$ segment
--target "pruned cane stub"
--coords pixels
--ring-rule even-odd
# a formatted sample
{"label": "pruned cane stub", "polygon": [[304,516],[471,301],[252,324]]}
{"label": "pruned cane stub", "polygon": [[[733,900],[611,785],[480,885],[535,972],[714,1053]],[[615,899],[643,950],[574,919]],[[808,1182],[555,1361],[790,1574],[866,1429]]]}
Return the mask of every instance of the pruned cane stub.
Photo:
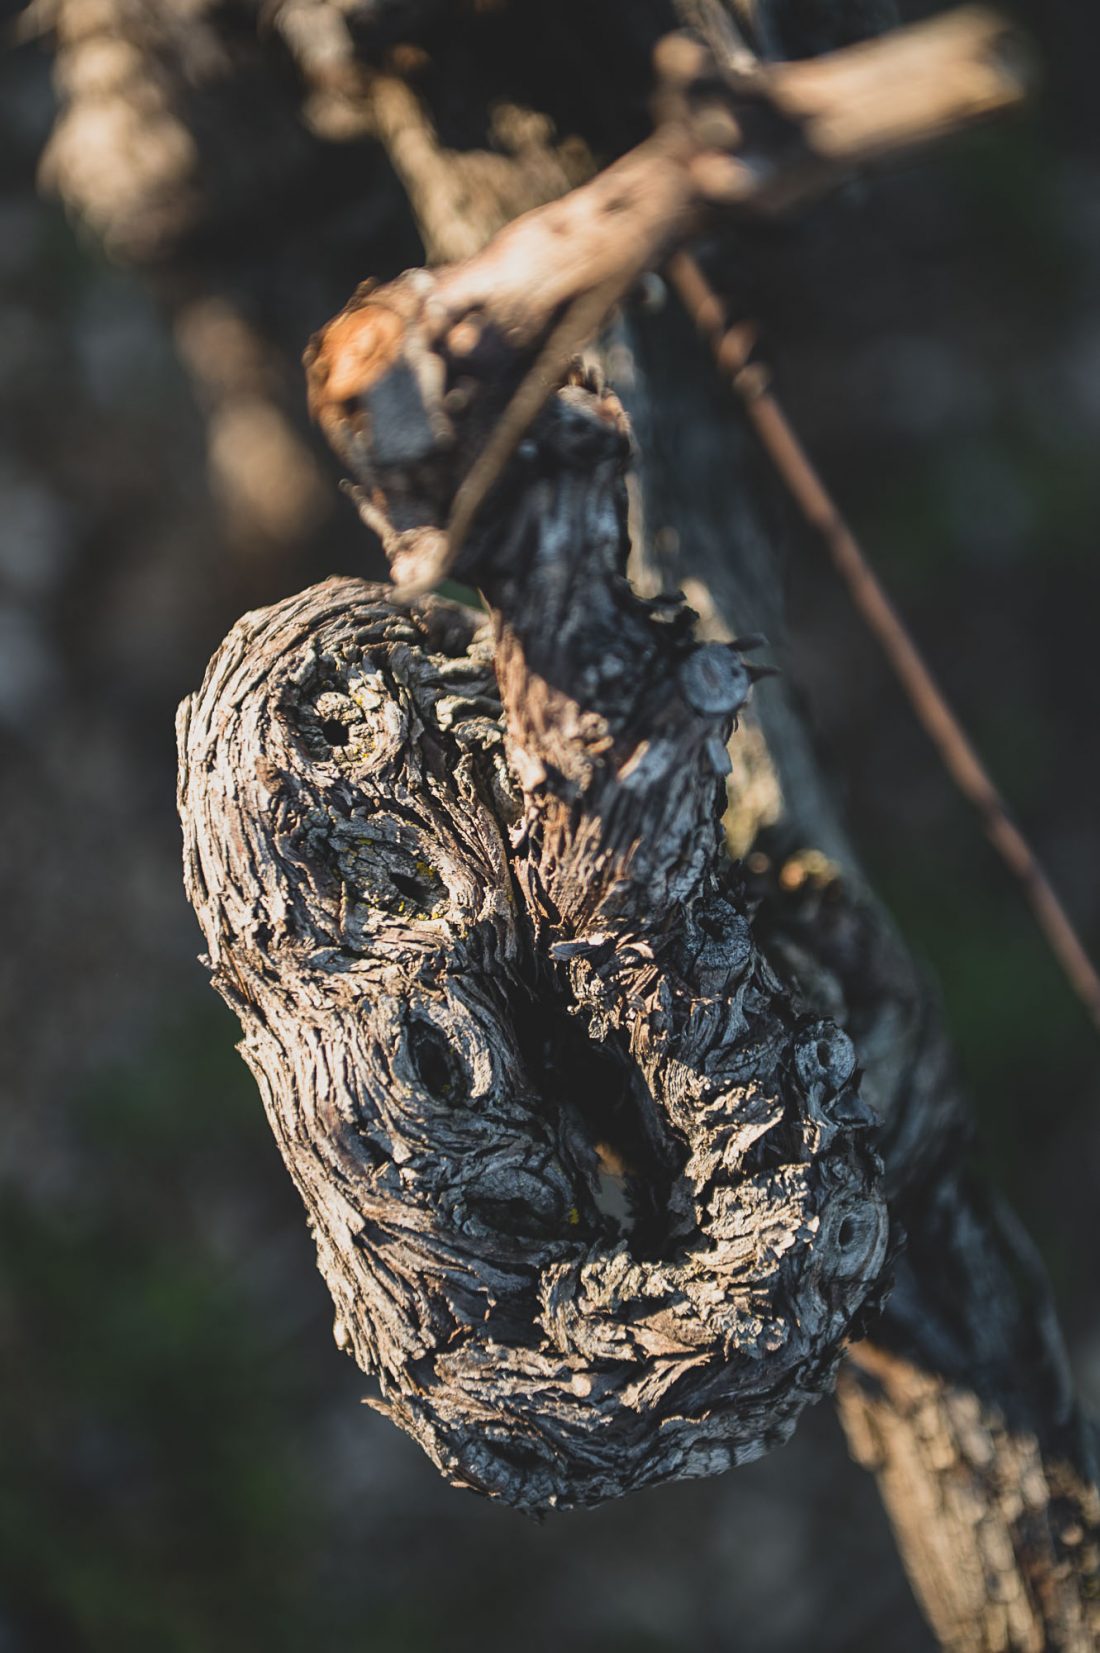
{"label": "pruned cane stub", "polygon": [[[389,588],[336,579],[242,620],[223,643],[179,723],[186,874],[217,987],[238,1013],[272,1127],[305,1204],[336,1311],[339,1340],[379,1382],[382,1408],[417,1439],[448,1479],[530,1511],[595,1503],[656,1481],[717,1473],[787,1439],[804,1405],[827,1391],[859,1314],[881,1296],[889,1227],[852,1045],[834,1024],[801,1012],[754,941],[749,903],[720,837],[726,740],[750,678],[733,648],[695,643],[688,610],[640,600],[625,580],[627,430],[615,397],[578,374],[543,409],[468,547],[466,568],[485,588],[491,618],[431,596],[398,604]],[[445,488],[450,438],[433,453],[367,464],[375,509]],[[415,317],[389,371],[424,373]]]}

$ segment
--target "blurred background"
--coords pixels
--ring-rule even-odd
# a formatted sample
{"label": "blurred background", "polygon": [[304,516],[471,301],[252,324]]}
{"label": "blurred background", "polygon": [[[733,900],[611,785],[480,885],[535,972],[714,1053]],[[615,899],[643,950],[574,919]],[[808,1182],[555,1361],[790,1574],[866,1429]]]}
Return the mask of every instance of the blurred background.
{"label": "blurred background", "polygon": [[[74,70],[32,39],[0,56],[0,690],[3,1130],[0,1143],[0,1653],[345,1649],[352,1653],[454,1650],[925,1649],[933,1645],[911,1601],[873,1485],[849,1462],[833,1415],[820,1406],[781,1453],[719,1481],[669,1487],[540,1526],[445,1486],[412,1442],[359,1404],[365,1383],[331,1341],[331,1306],[251,1079],[234,1051],[236,1024],[209,989],[180,881],[173,712],[238,614],[334,572],[376,573],[332,462],[306,424],[298,370],[272,357],[243,309],[206,291],[171,291],[70,223],[52,192],[95,146],[87,131],[59,144],[55,123]],[[860,188],[857,200],[815,208],[812,301],[758,295],[784,402],[1035,844],[1095,955],[1100,951],[1100,553],[1100,122],[1094,84],[1100,17],[1072,0],[1022,8],[1045,62],[1045,88],[1030,115]],[[1100,1080],[1095,1036],[1036,933],[1025,905],[958,798],[820,553],[790,524],[789,557],[794,669],[871,878],[938,979],[981,1124],[980,1156],[1043,1249],[1085,1398],[1100,1409]],[[319,270],[308,242],[251,247],[271,268],[267,318],[302,317],[300,345],[362,278],[420,260],[372,145],[348,143],[339,164],[363,170],[363,197],[340,217]]]}

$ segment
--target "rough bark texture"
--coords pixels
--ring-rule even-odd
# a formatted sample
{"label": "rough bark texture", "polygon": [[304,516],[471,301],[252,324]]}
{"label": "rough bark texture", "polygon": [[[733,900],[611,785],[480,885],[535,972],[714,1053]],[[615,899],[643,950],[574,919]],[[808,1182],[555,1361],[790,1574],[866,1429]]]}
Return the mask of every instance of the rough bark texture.
{"label": "rough bark texture", "polygon": [[[464,257],[512,214],[544,199],[645,135],[649,51],[676,20],[699,26],[718,58],[730,43],[726,7],[701,1],[509,8],[448,26],[448,6],[299,0],[266,10],[302,75],[302,88],[279,80],[293,116],[264,93],[235,115],[239,89],[275,86],[270,34],[262,52],[222,6],[58,0],[61,92],[86,124],[53,149],[53,180],[119,253],[154,261],[174,304],[213,288],[286,354],[321,316],[309,295],[353,256],[362,273],[370,230],[346,208],[370,191],[374,224],[394,222],[394,188],[361,139],[372,132],[387,149],[434,257]],[[960,1167],[969,1129],[936,1003],[862,879],[816,769],[799,714],[780,683],[771,685],[731,746],[739,806],[736,841],[770,863],[760,892],[769,959],[851,1034],[864,1070],[862,1092],[882,1112],[888,1193],[911,1236],[898,1287],[857,1364],[847,1361],[839,1399],[855,1452],[877,1472],[914,1585],[942,1641],[957,1648],[1086,1648],[1097,1638],[1095,1473],[1079,1415],[1061,1376],[1062,1352],[1046,1285]],[[640,475],[650,577],[686,587],[715,638],[761,627],[782,650],[782,600],[777,541],[756,459],[704,356],[671,308],[657,317],[630,316],[612,345],[617,377],[645,458]],[[892,18],[890,6],[748,0],[729,9],[764,54],[802,55],[850,40]],[[760,248],[746,235],[713,248],[712,274],[760,268]],[[273,236],[305,224],[304,256],[267,258]],[[390,102],[378,72],[390,44],[416,43],[404,66],[386,60]],[[202,230],[213,222],[242,229],[229,255]],[[234,178],[245,186],[219,209]]]}
{"label": "rough bark texture", "polygon": [[[764,789],[754,846],[768,865],[760,921],[770,957],[850,1033],[864,1070],[862,1093],[880,1114],[888,1200],[908,1239],[885,1310],[843,1372],[837,1401],[854,1455],[876,1474],[914,1590],[943,1645],[968,1650],[1091,1649],[1100,1637],[1100,1515],[1093,1434],[1073,1395],[1049,1284],[1024,1235],[967,1166],[972,1128],[936,997],[866,882],[812,754],[798,710],[780,678],[755,702],[780,804]],[[781,567],[756,484],[731,525],[723,473],[733,454],[751,485],[756,464],[734,408],[715,383],[701,383],[684,319],[633,317],[630,327],[631,411],[646,461],[641,470],[647,523],[688,525],[675,537],[655,535],[651,579],[685,586],[694,602],[709,600],[708,636],[763,629],[785,659]],[[750,750],[745,759],[759,780],[759,755]]]}
{"label": "rough bark texture", "polygon": [[1009,1215],[966,1178],[947,1170],[911,1236],[888,1313],[868,1342],[854,1349],[839,1389],[841,1413],[855,1457],[878,1475],[915,1588],[944,1647],[1089,1649],[1097,1645],[1100,1511],[1084,1424],[1075,1406],[1046,1283],[1028,1242]]}
{"label": "rough bark texture", "polygon": [[845,1336],[881,1277],[888,1235],[850,1041],[829,1021],[800,1011],[754,944],[739,879],[719,858],[725,741],[750,679],[733,649],[691,642],[679,604],[644,604],[626,585],[625,431],[614,401],[580,385],[565,388],[537,427],[521,485],[482,539],[508,737],[507,769],[486,638],[452,605],[395,610],[380,589],[335,583],[241,622],[180,722],[188,879],[219,987],[238,1011],[276,1135],[307,1205],[342,1329],[362,1366],[380,1376],[384,1403],[451,1478],[531,1509],[595,1502],[655,1480],[718,1472],[787,1437],[803,1405],[830,1384]]}
{"label": "rough bark texture", "polygon": [[[812,755],[800,717],[780,678],[755,703],[781,803],[764,814],[754,844],[767,865],[761,915],[769,956],[850,1033],[864,1069],[862,1092],[880,1115],[888,1201],[908,1237],[891,1296],[856,1358],[845,1363],[837,1401],[853,1452],[877,1476],[913,1587],[941,1642],[957,1649],[1090,1649],[1100,1635],[1100,1514],[1091,1428],[1074,1399],[1048,1283],[1026,1240],[967,1167],[972,1126],[935,995],[867,885]],[[732,452],[751,478],[754,462],[734,409],[715,385],[701,385],[682,317],[663,327],[637,317],[631,325],[632,413],[646,458],[642,471],[647,522],[691,524],[673,543],[656,535],[655,577],[710,597],[709,636],[731,636],[734,630],[763,629],[785,658],[781,566],[763,517],[744,511],[731,531],[721,479]]]}

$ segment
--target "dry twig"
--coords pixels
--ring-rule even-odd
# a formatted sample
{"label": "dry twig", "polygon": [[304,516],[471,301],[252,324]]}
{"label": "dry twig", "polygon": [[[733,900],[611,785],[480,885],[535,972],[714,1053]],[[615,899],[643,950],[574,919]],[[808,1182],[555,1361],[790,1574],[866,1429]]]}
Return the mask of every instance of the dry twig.
{"label": "dry twig", "polygon": [[852,530],[826,489],[769,383],[768,373],[758,364],[750,364],[756,329],[743,322],[728,327],[726,309],[691,254],[679,251],[668,263],[669,278],[744,406],[749,422],[807,523],[820,537],[863,619],[882,648],[915,713],[961,793],[975,809],[994,848],[1019,883],[1039,927],[1071,987],[1100,1031],[1100,977],[1029,841],[1013,819],[1005,801],[862,550]]}
{"label": "dry twig", "polygon": [[[574,352],[598,332],[611,307],[639,274],[694,237],[715,213],[772,214],[823,192],[854,169],[931,141],[1019,104],[1027,88],[1026,60],[1017,35],[997,15],[978,8],[968,8],[808,64],[774,64],[721,74],[706,49],[684,36],[670,36],[657,50],[659,128],[654,136],[563,200],[523,215],[479,254],[440,270],[433,292],[432,336],[486,312],[517,363],[528,353],[527,376],[471,465],[447,524],[418,524],[415,538],[405,540],[394,572],[406,595],[427,589],[453,568],[478,511]],[[312,342],[308,356],[311,408],[336,447],[350,463],[362,435],[365,401],[392,361],[401,332],[393,320],[410,299],[391,288],[387,295],[364,292]],[[361,495],[363,513],[392,552],[400,533],[374,502]]]}

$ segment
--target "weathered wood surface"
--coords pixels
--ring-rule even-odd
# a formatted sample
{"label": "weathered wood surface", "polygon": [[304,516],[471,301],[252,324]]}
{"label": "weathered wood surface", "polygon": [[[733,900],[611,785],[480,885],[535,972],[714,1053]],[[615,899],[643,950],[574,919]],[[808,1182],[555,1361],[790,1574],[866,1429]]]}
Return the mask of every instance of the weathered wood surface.
{"label": "weathered wood surface", "polygon": [[[841,1408],[857,1455],[878,1472],[911,1573],[945,1646],[1082,1648],[1091,1644],[1096,1512],[1087,1441],[1062,1376],[1056,1330],[1037,1283],[1019,1300],[1019,1259],[960,1171],[966,1124],[943,1038],[919,979],[854,872],[848,880],[807,878],[793,900],[790,877],[740,895],[740,906],[760,899],[767,953],[819,1031],[836,1015],[849,1026],[871,1071],[868,1089],[883,1109],[890,1188],[915,1237],[896,1302],[857,1353],[841,1391]],[[707,884],[717,847],[714,789],[685,785],[677,764],[698,762],[706,718],[668,727],[687,659],[698,662],[714,717],[737,711],[746,681],[732,653],[692,652],[662,672],[660,642],[676,638],[675,606],[646,608],[621,581],[626,555],[623,430],[617,403],[583,380],[557,393],[463,551],[465,573],[483,585],[496,618],[496,658],[509,734],[507,751],[525,799],[512,839],[525,852],[512,867],[528,914],[534,957],[568,965],[567,1004],[602,1042],[628,1028],[639,1095],[659,1104],[663,1128],[651,1119],[595,1151],[595,1170],[630,1166],[622,1185],[635,1199],[636,1234],[652,1233],[655,1204],[675,1213],[675,1141],[687,1152],[684,1175],[709,1157],[691,1146],[691,1119],[662,1094],[685,1052],[639,1035],[633,1016],[655,987],[651,937]],[[538,345],[537,329],[519,330],[510,363],[506,328],[495,326],[493,273],[513,268],[490,249],[482,269],[405,278],[397,287],[363,295],[319,342],[312,356],[315,393],[333,435],[360,478],[396,566],[445,523],[456,485],[501,408],[500,394]],[[668,1474],[700,1472],[759,1450],[762,1417],[748,1411],[718,1451],[649,1459],[631,1434],[628,1468],[595,1475],[575,1434],[571,1470],[548,1482],[549,1461],[510,1469],[497,1489],[516,1502],[579,1501]],[[662,1326],[676,1298],[703,1329],[708,1319],[662,1258],[657,1302],[650,1256],[630,1288]],[[593,1268],[582,1296],[590,1318],[556,1354],[608,1355],[607,1296]],[[553,1411],[545,1382],[528,1391],[527,1424]],[[962,1281],[973,1331],[951,1333]],[[454,1474],[436,1434],[404,1418]],[[513,314],[517,290],[507,275],[501,284],[502,315]],[[775,843],[798,827],[796,794]],[[773,1392],[768,1400],[781,1437],[788,1414]],[[628,1360],[620,1380],[635,1403],[640,1392]],[[882,1383],[886,1350],[893,1345],[892,1383]],[[780,997],[762,1013],[785,1025]],[[691,1363],[686,1339],[669,1361]],[[1024,1464],[1030,1469],[1025,1497],[1015,1479]],[[352,1340],[369,1366],[374,1345]],[[680,1403],[696,1381],[683,1370]],[[469,312],[452,293],[477,296]],[[679,486],[699,480],[688,463]],[[560,1421],[555,1462],[564,1469]],[[578,1371],[583,1389],[596,1369]]]}
{"label": "weathered wood surface", "polygon": [[829,1386],[854,1317],[881,1284],[888,1231],[851,1042],[827,1019],[801,1011],[755,946],[739,876],[722,858],[720,822],[728,729],[750,686],[735,650],[692,642],[681,605],[640,601],[626,583],[626,430],[615,400],[579,383],[562,389],[533,434],[524,482],[495,519],[483,576],[494,611],[503,718],[494,691],[491,642],[465,611],[437,601],[399,610],[381,589],[336,581],[240,623],[181,717],[181,795],[190,893],[204,929],[217,985],[238,1012],[276,1136],[307,1206],[342,1330],[361,1365],[380,1377],[384,1404],[451,1478],[530,1509],[595,1502],[656,1480],[717,1472],[787,1437],[803,1405]]}
{"label": "weathered wood surface", "polygon": [[[891,20],[892,7],[869,0],[735,0],[643,0],[524,10],[521,42],[509,6],[448,28],[449,7],[400,1],[367,7],[333,0],[288,0],[265,11],[303,71],[305,102],[241,27],[223,34],[223,13],[173,0],[57,0],[60,90],[67,109],[48,165],[57,186],[119,254],[152,261],[173,306],[211,289],[246,309],[276,358],[298,351],[315,281],[364,244],[348,233],[347,199],[372,203],[356,220],[385,255],[398,235],[390,182],[363,154],[363,133],[386,145],[433,257],[466,257],[509,217],[554,195],[644,135],[650,49],[677,20],[698,27],[721,62],[738,56],[729,14],[763,55],[795,56],[841,44]],[[767,879],[757,925],[768,923],[768,957],[850,1032],[864,1068],[863,1092],[883,1114],[888,1193],[912,1236],[897,1288],[858,1368],[848,1361],[839,1399],[855,1450],[877,1472],[916,1588],[944,1643],[966,1649],[1092,1646],[1098,1593],[1092,1457],[1062,1371],[1061,1342],[1041,1272],[1026,1267],[971,1181],[959,1175],[969,1128],[937,1005],[863,880],[815,764],[801,719],[780,682],[769,684],[733,746],[742,847],[757,839],[774,868],[802,864],[805,846],[821,849],[842,878],[807,876],[796,894]],[[763,627],[782,648],[781,560],[758,464],[702,353],[671,307],[655,318],[632,314],[616,338],[616,360],[630,363],[629,409],[643,452],[639,489],[651,535],[643,548],[658,581],[686,585],[716,638]],[[287,280],[285,241],[272,258],[274,224],[282,235],[304,232],[317,257]],[[386,57],[388,44],[417,42],[405,66]],[[753,240],[740,236],[732,252],[751,263]],[[713,252],[724,275],[732,254],[728,240]],[[228,240],[210,232],[229,223],[241,232]]]}
{"label": "weathered wood surface", "polygon": [[[811,749],[801,715],[779,678],[754,700],[775,789],[760,784],[756,744],[743,759],[757,775],[765,807],[757,816],[755,847],[770,863],[759,920],[768,956],[851,1034],[863,1068],[863,1093],[880,1115],[888,1202],[907,1235],[893,1290],[861,1349],[843,1366],[837,1401],[853,1452],[877,1477],[914,1590],[943,1645],[970,1653],[1092,1649],[1100,1638],[1100,1517],[1093,1429],[1074,1396],[1049,1284],[1019,1227],[968,1167],[973,1127],[935,992],[870,890]],[[763,629],[785,661],[782,560],[765,512],[766,491],[732,399],[698,373],[704,354],[682,316],[633,316],[629,325],[633,387],[628,400],[644,458],[640,471],[647,523],[680,525],[676,537],[656,536],[649,578],[686,587],[693,602],[708,606],[708,636]],[[731,522],[726,476],[732,464],[745,492]]]}

